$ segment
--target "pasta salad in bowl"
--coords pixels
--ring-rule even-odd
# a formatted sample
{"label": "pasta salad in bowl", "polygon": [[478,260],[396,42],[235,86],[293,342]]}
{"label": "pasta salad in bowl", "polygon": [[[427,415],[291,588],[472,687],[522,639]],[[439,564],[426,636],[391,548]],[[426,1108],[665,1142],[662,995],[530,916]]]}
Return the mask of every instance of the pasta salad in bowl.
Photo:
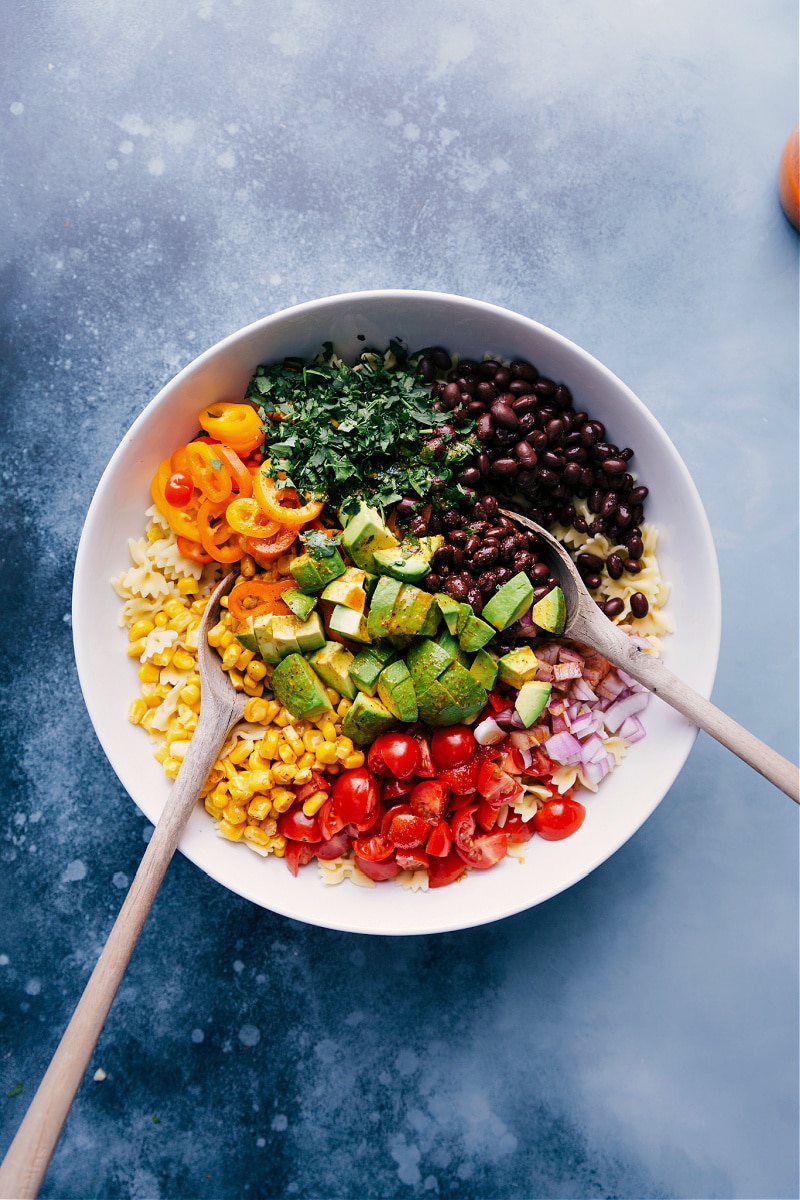
{"label": "pasta salad in bowl", "polygon": [[582,878],[633,834],[663,797],[691,749],[695,729],[590,649],[564,639],[564,596],[533,535],[518,528],[501,510],[518,509],[550,529],[569,550],[603,613],[707,694],[712,685],[719,642],[719,589],[713,545],[697,492],[671,443],[643,404],[589,354],[529,319],[478,301],[427,292],[384,291],[332,297],[269,316],[226,339],[187,367],[145,408],[107,468],[88,515],[76,563],[73,624],[79,674],[91,717],[113,767],[141,810],[155,821],[191,739],[200,707],[196,636],[206,597],[222,576],[232,572],[232,586],[209,638],[234,687],[246,696],[244,718],[222,747],[180,848],[216,880],[267,908],[315,924],[363,932],[420,933],[477,925],[537,904]]}

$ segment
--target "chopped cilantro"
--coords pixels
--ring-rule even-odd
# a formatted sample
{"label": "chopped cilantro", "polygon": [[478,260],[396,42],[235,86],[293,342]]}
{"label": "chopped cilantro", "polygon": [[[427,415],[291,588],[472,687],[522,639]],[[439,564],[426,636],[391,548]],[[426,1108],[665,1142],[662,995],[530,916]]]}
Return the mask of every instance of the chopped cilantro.
{"label": "chopped cilantro", "polygon": [[6,1094],[8,1098],[14,1097],[18,1095],[22,1092],[23,1088],[23,1084],[20,1080],[14,1084],[7,1090]]}
{"label": "chopped cilantro", "polygon": [[445,437],[446,453],[436,464],[424,450],[427,439],[449,420],[449,415],[435,410],[430,390],[415,376],[414,361],[400,341],[393,338],[387,351],[364,350],[355,366],[348,366],[334,356],[332,346],[326,342],[321,356],[311,364],[288,358],[281,363],[258,367],[246,395],[258,403],[265,415],[265,451],[271,459],[273,470],[284,472],[295,488],[316,498],[326,497],[332,505],[347,504],[361,497],[383,509],[409,493],[425,498],[435,487],[453,488],[453,468],[474,451],[474,439],[467,434],[472,425],[462,425],[457,436]]}
{"label": "chopped cilantro", "polygon": [[322,530],[318,529],[301,534],[301,538],[310,557],[318,559],[331,557],[336,553],[336,548],[341,542],[341,537],[331,535]]}

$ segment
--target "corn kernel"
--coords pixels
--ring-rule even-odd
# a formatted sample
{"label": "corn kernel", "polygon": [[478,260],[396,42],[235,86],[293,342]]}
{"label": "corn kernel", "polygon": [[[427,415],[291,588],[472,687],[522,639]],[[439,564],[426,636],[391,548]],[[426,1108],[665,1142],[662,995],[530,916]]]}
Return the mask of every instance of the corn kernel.
{"label": "corn kernel", "polygon": [[294,792],[282,787],[277,787],[272,789],[270,796],[272,804],[274,810],[280,813],[284,812],[295,802],[295,796]]}
{"label": "corn kernel", "polygon": [[329,700],[334,707],[340,702],[341,698],[340,693],[331,687],[326,687],[325,690]]}
{"label": "corn kernel", "polygon": [[147,684],[157,684],[160,679],[160,670],[154,663],[142,663],[138,669],[138,676],[142,683]]}
{"label": "corn kernel", "polygon": [[263,696],[264,687],[263,683],[255,681],[246,673],[243,678],[243,691],[248,697],[257,698]]}
{"label": "corn kernel", "polygon": [[365,761],[365,754],[361,751],[354,751],[343,760],[341,765],[347,770],[359,768],[363,766]]}
{"label": "corn kernel", "polygon": [[181,701],[190,707],[198,705],[200,698],[200,691],[196,684],[187,683],[179,693]]}
{"label": "corn kernel", "polygon": [[281,858],[285,856],[286,839],[282,836],[279,835],[272,840],[272,849],[275,856]]}
{"label": "corn kernel", "polygon": [[268,707],[265,719],[268,722],[273,722],[280,709],[280,705],[278,701],[272,700],[267,702]]}
{"label": "corn kernel", "polygon": [[240,643],[236,642],[235,636],[231,630],[226,628],[220,639],[220,647],[224,650],[234,644],[239,647]]}
{"label": "corn kernel", "polygon": [[169,778],[176,778],[180,769],[181,764],[181,760],[171,756],[164,760],[163,768],[165,775]]}
{"label": "corn kernel", "polygon": [[142,618],[133,623],[129,630],[129,641],[134,642],[142,638],[146,638],[149,633],[154,629],[154,625],[152,621]]}
{"label": "corn kernel", "polygon": [[294,786],[301,786],[307,783],[311,782],[312,776],[311,767],[297,767],[293,782]]}
{"label": "corn kernel", "polygon": [[261,770],[251,770],[245,773],[247,778],[248,785],[253,792],[268,792],[274,785],[273,769],[263,769]]}
{"label": "corn kernel", "polygon": [[229,679],[236,691],[244,691],[244,683],[242,674],[235,668],[229,671]]}
{"label": "corn kernel", "polygon": [[129,657],[140,659],[146,648],[146,638],[141,638],[133,642],[130,642],[127,648],[126,652]]}
{"label": "corn kernel", "polygon": [[336,749],[337,759],[342,760],[354,751],[354,745],[351,739],[345,736],[340,736],[337,741]]}
{"label": "corn kernel", "polygon": [[184,606],[178,599],[169,599],[164,605],[163,610],[170,619],[175,617],[181,614],[185,611]]}
{"label": "corn kernel", "polygon": [[246,761],[253,747],[251,743],[244,739],[239,739],[237,743],[227,756],[230,762],[240,765]]}
{"label": "corn kernel", "polygon": [[267,847],[270,841],[270,836],[258,826],[249,825],[244,828],[243,838],[252,843],[263,847]]}
{"label": "corn kernel", "polygon": [[140,725],[147,710],[147,706],[143,698],[139,697],[130,704],[128,709],[127,716],[128,721],[134,725]]}
{"label": "corn kernel", "polygon": [[168,625],[168,615],[162,610],[155,614],[154,619],[153,617],[155,627],[164,628]]}
{"label": "corn kernel", "polygon": [[297,773],[297,769],[293,763],[279,762],[272,767],[272,776],[276,783],[281,784],[289,783],[294,781]]}
{"label": "corn kernel", "polygon": [[296,759],[296,754],[290,745],[285,742],[281,742],[278,747],[278,755],[283,763],[294,763]]}
{"label": "corn kernel", "polygon": [[180,579],[177,586],[180,593],[185,596],[196,595],[199,590],[199,583],[193,576],[187,576]]}
{"label": "corn kernel", "polygon": [[320,724],[319,728],[326,742],[335,742],[337,738],[337,732],[334,724],[331,720],[326,720]]}
{"label": "corn kernel", "polygon": [[267,710],[267,701],[257,698],[251,698],[246,701],[244,709],[244,719],[251,723],[259,723],[264,720]]}
{"label": "corn kernel", "polygon": [[303,803],[302,808],[304,815],[310,817],[316,814],[328,798],[328,793],[320,789],[307,798]]}
{"label": "corn kernel", "polygon": [[217,828],[219,833],[230,840],[241,840],[246,828],[245,824],[232,824],[223,818],[219,822]]}
{"label": "corn kernel", "polygon": [[260,750],[261,757],[267,760],[273,760],[277,755],[277,751],[279,735],[276,729],[270,729],[264,736],[261,741]]}
{"label": "corn kernel", "polygon": [[225,626],[219,621],[208,633],[208,642],[211,647],[218,648],[221,644],[223,636],[226,631]]}
{"label": "corn kernel", "polygon": [[303,733],[303,741],[306,748],[309,752],[314,752],[319,745],[325,740],[319,729],[313,728]]}
{"label": "corn kernel", "polygon": [[168,627],[176,632],[181,633],[189,627],[192,619],[190,615],[185,609],[181,609],[180,613],[170,618]]}
{"label": "corn kernel", "polygon": [[352,705],[352,701],[344,697],[338,704],[336,709],[337,715],[341,718],[343,718]]}
{"label": "corn kernel", "polygon": [[253,657],[249,664],[247,665],[246,674],[256,682],[262,681],[265,677],[267,668],[264,662]]}
{"label": "corn kernel", "polygon": [[239,655],[239,644],[235,643],[228,646],[224,651],[222,658],[222,666],[225,671],[237,667]]}
{"label": "corn kernel", "polygon": [[219,818],[222,811],[222,809],[214,803],[213,795],[207,795],[204,802],[206,811],[214,818]]}
{"label": "corn kernel", "polygon": [[304,751],[296,761],[296,766],[300,769],[310,768],[314,765],[315,758],[314,754],[309,751]]}
{"label": "corn kernel", "polygon": [[146,534],[148,540],[151,544],[163,537],[163,532],[156,524],[150,524],[147,529]]}
{"label": "corn kernel", "polygon": [[243,579],[248,580],[253,579],[257,572],[256,564],[253,558],[249,555],[244,555],[239,564],[239,572]]}
{"label": "corn kernel", "polygon": [[282,707],[273,719],[275,724],[281,728],[283,728],[287,725],[291,724],[292,720],[291,714],[285,709]]}
{"label": "corn kernel", "polygon": [[268,796],[264,795],[255,795],[248,806],[248,816],[260,822],[266,819],[270,814],[272,810],[272,804]]}
{"label": "corn kernel", "polygon": [[283,735],[285,740],[289,745],[296,756],[301,755],[305,750],[302,739],[292,724],[285,726]]}
{"label": "corn kernel", "polygon": [[224,808],[224,819],[232,825],[242,824],[247,820],[247,810],[242,805],[232,801]]}
{"label": "corn kernel", "polygon": [[195,665],[195,658],[184,650],[179,648],[173,653],[171,665],[179,670],[191,670]]}
{"label": "corn kernel", "polygon": [[333,765],[336,761],[336,746],[334,741],[323,741],[316,749],[315,754],[317,762],[326,765]]}
{"label": "corn kernel", "polygon": [[163,741],[154,751],[154,758],[162,764],[170,757],[169,746]]}
{"label": "corn kernel", "polygon": [[179,760],[184,758],[189,748],[190,742],[186,739],[176,739],[169,743],[170,752],[173,757]]}

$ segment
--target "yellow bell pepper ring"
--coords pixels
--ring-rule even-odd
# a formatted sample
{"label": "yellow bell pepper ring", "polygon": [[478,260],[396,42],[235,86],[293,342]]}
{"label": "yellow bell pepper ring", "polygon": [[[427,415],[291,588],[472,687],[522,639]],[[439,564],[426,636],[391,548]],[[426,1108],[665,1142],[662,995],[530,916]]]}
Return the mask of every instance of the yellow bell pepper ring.
{"label": "yellow bell pepper ring", "polygon": [[200,489],[206,498],[213,503],[220,503],[227,500],[232,495],[232,481],[231,472],[219,452],[217,447],[204,441],[195,441],[188,444],[185,449],[186,467],[196,487]]}
{"label": "yellow bell pepper ring", "polygon": [[266,514],[291,529],[298,529],[321,514],[324,506],[324,500],[310,500],[301,506],[298,491],[273,480],[263,468],[255,472],[254,481],[254,494],[260,506]]}
{"label": "yellow bell pepper ring", "polygon": [[279,522],[265,513],[255,498],[239,497],[228,504],[226,511],[226,518],[228,523],[235,532],[242,535],[258,539],[270,539],[280,528]]}
{"label": "yellow bell pepper ring", "polygon": [[264,438],[260,416],[257,410],[248,404],[221,401],[207,406],[198,415],[199,425],[214,439],[229,446],[239,454],[246,455],[260,446]]}

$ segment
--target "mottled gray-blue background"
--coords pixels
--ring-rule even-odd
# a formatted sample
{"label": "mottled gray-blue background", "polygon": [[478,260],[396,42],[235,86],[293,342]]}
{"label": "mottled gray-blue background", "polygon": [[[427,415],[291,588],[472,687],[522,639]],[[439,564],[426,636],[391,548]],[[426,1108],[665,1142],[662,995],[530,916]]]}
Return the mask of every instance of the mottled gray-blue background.
{"label": "mottled gray-blue background", "polygon": [[[69,617],[72,565],[83,518],[104,465],[134,416],[176,369],[235,328],[299,300],[386,285],[460,292],[518,309],[586,346],[640,394],[678,445],[701,491],[712,525],[722,572],[724,630],[716,702],[787,756],[797,756],[797,236],[779,210],[774,179],[781,149],[797,118],[797,10],[789,0],[231,0],[5,0],[0,3],[0,191],[2,384],[2,870],[0,898],[0,1152],[7,1146],[66,1024],[143,851],[149,829],[107,765],[85,714],[73,665]],[[788,1198],[798,1196],[798,816],[793,804],[703,735],[657,814],[613,859],[565,895],[495,926],[439,937],[373,939],[302,927],[228,894],[180,857],[172,864],[40,1193],[62,1198],[449,1197],[476,1200],[577,1197]]]}

